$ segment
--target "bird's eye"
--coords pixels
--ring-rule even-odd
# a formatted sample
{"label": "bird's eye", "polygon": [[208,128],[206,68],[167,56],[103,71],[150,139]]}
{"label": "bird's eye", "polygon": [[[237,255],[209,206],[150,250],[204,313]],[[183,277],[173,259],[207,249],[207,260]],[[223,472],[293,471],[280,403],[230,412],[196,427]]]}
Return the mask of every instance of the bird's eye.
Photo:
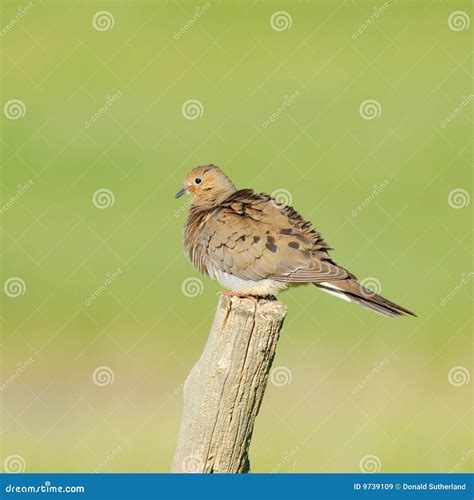
{"label": "bird's eye", "polygon": [[194,181],[195,184],[200,184],[202,182],[201,178],[196,178]]}

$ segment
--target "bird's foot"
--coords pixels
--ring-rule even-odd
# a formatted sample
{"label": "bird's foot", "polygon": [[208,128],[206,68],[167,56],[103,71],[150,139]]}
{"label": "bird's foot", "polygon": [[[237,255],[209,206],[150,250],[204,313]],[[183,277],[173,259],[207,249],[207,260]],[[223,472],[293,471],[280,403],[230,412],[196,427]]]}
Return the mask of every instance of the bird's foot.
{"label": "bird's foot", "polygon": [[258,297],[248,294],[239,293],[231,291],[222,292],[224,293],[222,294],[228,297],[232,297],[245,298],[249,299],[258,300]]}

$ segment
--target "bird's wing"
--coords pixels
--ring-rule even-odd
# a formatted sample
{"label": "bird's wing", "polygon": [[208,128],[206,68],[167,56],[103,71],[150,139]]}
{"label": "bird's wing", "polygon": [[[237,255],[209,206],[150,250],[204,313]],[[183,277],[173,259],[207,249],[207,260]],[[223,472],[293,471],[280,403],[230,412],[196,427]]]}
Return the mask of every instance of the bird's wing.
{"label": "bird's wing", "polygon": [[225,272],[243,279],[252,280],[271,279],[287,282],[318,282],[336,279],[342,279],[352,276],[349,272],[333,263],[328,253],[329,248],[319,233],[293,209],[279,203],[267,195],[254,193],[250,190],[241,190],[233,194],[215,209],[201,229],[201,240],[202,261],[210,275],[216,270]]}

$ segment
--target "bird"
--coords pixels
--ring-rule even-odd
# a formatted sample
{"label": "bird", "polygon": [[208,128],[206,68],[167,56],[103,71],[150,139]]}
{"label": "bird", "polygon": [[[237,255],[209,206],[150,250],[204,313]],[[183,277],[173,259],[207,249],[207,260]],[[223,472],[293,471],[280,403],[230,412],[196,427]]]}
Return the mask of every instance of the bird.
{"label": "bird", "polygon": [[183,188],[176,193],[175,199],[185,195],[191,195],[191,202],[184,230],[184,242],[185,254],[196,269],[218,283],[227,290],[226,295],[258,299],[264,297],[272,297],[293,285],[302,284],[312,284],[321,290],[349,302],[353,301],[366,308],[386,316],[393,317],[409,315],[417,316],[412,312],[359,284],[355,275],[335,262],[329,253],[333,249],[325,241],[321,234],[293,208],[264,193],[257,193],[250,189],[237,189],[231,180],[218,166],[211,164],[194,167],[186,176]]}

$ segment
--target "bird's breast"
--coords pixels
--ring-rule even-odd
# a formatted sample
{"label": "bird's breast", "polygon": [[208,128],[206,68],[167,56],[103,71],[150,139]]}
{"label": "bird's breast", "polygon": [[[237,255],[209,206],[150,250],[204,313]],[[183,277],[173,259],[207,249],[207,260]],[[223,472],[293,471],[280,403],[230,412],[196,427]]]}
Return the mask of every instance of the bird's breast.
{"label": "bird's breast", "polygon": [[223,287],[231,291],[241,294],[247,294],[257,296],[262,296],[275,295],[279,292],[287,288],[288,284],[283,282],[279,282],[271,279],[264,279],[256,281],[253,280],[243,279],[221,270],[214,268],[208,268],[207,270],[210,277],[217,282]]}

